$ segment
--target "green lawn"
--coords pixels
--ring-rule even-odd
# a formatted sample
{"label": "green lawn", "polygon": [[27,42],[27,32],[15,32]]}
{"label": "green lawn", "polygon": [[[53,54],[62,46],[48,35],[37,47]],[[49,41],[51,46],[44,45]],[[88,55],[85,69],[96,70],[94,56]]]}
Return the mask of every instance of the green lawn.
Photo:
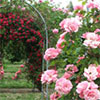
{"label": "green lawn", "polygon": [[0,100],[41,100],[41,94],[39,93],[26,93],[22,94],[16,93],[17,94],[9,93],[0,93]]}
{"label": "green lawn", "polygon": [[17,62],[13,64],[12,64],[8,61],[6,59],[6,62],[5,60],[3,64],[5,73],[4,76],[5,77],[1,80],[0,81],[0,88],[32,88],[35,86],[31,83],[33,82],[27,81],[26,74],[24,71],[20,76],[19,74],[19,78],[15,80],[12,80],[12,77],[14,77],[16,71],[17,72],[19,69],[21,64],[23,64],[23,62],[18,62],[17,64]]}
{"label": "green lawn", "polygon": [[[3,65],[4,67],[5,74],[3,79],[1,80],[0,81],[0,88],[7,88],[7,89],[11,88],[9,89],[14,88],[16,89],[17,87],[17,89],[22,88],[33,88],[34,86],[32,82],[28,81],[27,82],[26,73],[24,72],[20,75],[18,79],[14,80],[12,80],[12,78],[14,75],[17,70],[18,72],[18,68],[19,69],[21,64],[23,64],[23,62],[18,62],[17,64],[17,62],[13,64],[12,64],[8,61],[4,61]],[[41,93],[40,92],[38,93],[0,93],[0,100],[41,100]]]}

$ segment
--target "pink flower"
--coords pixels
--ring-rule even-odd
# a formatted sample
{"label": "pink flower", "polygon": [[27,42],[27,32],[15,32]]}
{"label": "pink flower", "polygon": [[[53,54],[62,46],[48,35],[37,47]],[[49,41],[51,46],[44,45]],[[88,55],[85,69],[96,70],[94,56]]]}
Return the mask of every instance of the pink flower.
{"label": "pink flower", "polygon": [[[95,96],[94,96],[94,92],[91,91],[97,90],[95,92],[99,91],[97,89],[98,89],[98,85],[93,82],[84,81],[82,82],[77,85],[77,88],[76,91],[79,95],[79,97],[86,100],[98,100],[96,99],[98,96],[96,96],[96,93]],[[95,97],[93,98],[93,96]],[[90,95],[89,94],[90,93]],[[93,93],[93,95],[92,94]],[[88,92],[89,92],[89,93]],[[99,92],[98,92],[99,93]],[[88,98],[88,99],[87,99]],[[94,99],[95,98],[95,99]]]}
{"label": "pink flower", "polygon": [[64,39],[66,34],[68,33],[66,32],[65,32],[61,34],[60,37],[62,39]]}
{"label": "pink flower", "polygon": [[83,5],[76,5],[74,8],[74,10],[83,10]]}
{"label": "pink flower", "polygon": [[1,73],[3,76],[4,72],[5,71],[0,71],[0,75]]}
{"label": "pink flower", "polygon": [[80,57],[79,55],[78,59],[77,63],[78,63],[86,57],[84,56]]}
{"label": "pink flower", "polygon": [[80,19],[77,17],[72,17],[74,18],[69,18],[65,19],[60,23],[61,29],[63,29],[67,32],[77,32],[79,28],[81,25]]}
{"label": "pink flower", "polygon": [[56,8],[52,8],[52,11],[56,11]]}
{"label": "pink flower", "polygon": [[71,90],[73,86],[70,80],[68,80],[64,78],[61,78],[57,80],[56,83],[55,89],[58,93],[63,94],[68,94]]}
{"label": "pink flower", "polygon": [[89,84],[88,81],[84,81],[80,83],[77,85],[76,93],[77,92],[78,93],[80,98],[84,98],[84,91],[88,89],[89,88]]}
{"label": "pink flower", "polygon": [[43,1],[44,0],[39,0],[39,3],[42,3]]}
{"label": "pink flower", "polygon": [[23,64],[19,66],[22,68],[25,66]]}
{"label": "pink flower", "polygon": [[100,64],[97,68],[98,75],[97,76],[99,79],[100,77]]}
{"label": "pink flower", "polygon": [[87,68],[84,69],[84,76],[90,81],[96,80],[97,78],[98,73],[96,67],[93,67],[89,66],[87,70]]}
{"label": "pink flower", "polygon": [[81,38],[85,38],[86,39],[83,44],[84,45],[92,48],[96,48],[100,46],[100,35],[97,34],[92,32],[87,32],[81,36],[83,37]]}
{"label": "pink flower", "polygon": [[63,76],[63,78],[70,79],[68,78],[72,77],[72,74],[67,72],[65,72]]}
{"label": "pink flower", "polygon": [[15,73],[17,74],[21,74],[21,69],[20,69]]}
{"label": "pink flower", "polygon": [[68,11],[68,9],[62,9],[63,14],[64,13],[67,13]]}
{"label": "pink flower", "polygon": [[4,75],[4,70],[2,65],[0,68],[0,81],[2,79]]}
{"label": "pink flower", "polygon": [[84,93],[84,99],[87,100],[99,100],[100,98],[100,91],[96,89],[92,89],[90,90],[86,90]]}
{"label": "pink flower", "polygon": [[56,47],[60,49],[64,48],[64,45],[61,44],[67,41],[64,39],[59,38],[59,40],[57,42]]}
{"label": "pink flower", "polygon": [[99,35],[92,32],[87,32],[83,34],[82,37],[83,38],[87,39],[88,40],[98,40],[98,37]]}
{"label": "pink flower", "polygon": [[100,29],[97,29],[93,32],[96,33],[100,32]]}
{"label": "pink flower", "polygon": [[68,73],[72,73],[73,74],[78,71],[77,65],[76,67],[74,64],[68,64],[68,66],[67,64],[65,69]]}
{"label": "pink flower", "polygon": [[55,92],[56,93],[51,94],[50,96],[50,100],[57,100],[62,97],[61,96],[60,94]]}
{"label": "pink flower", "polygon": [[75,14],[81,18],[85,17],[82,15],[84,14],[82,14],[78,12],[78,13]]}
{"label": "pink flower", "polygon": [[26,8],[24,7],[20,9],[22,9],[22,11],[25,11]]}
{"label": "pink flower", "polygon": [[19,4],[18,8],[20,9],[21,7]]}
{"label": "pink flower", "polygon": [[57,72],[58,71],[52,70],[48,70],[44,72],[44,75],[43,73],[41,78],[42,84],[46,83],[49,84],[56,81],[57,79],[57,75],[58,77]]}
{"label": "pink flower", "polygon": [[93,0],[88,0],[87,5],[87,7],[93,9],[94,8],[98,8],[96,9],[100,10],[100,0],[95,0],[91,1]]}
{"label": "pink flower", "polygon": [[49,48],[48,48],[45,53],[44,58],[47,62],[48,61],[55,58],[61,53],[61,49]]}
{"label": "pink flower", "polygon": [[51,30],[53,31],[53,33],[57,34],[58,33],[58,29],[54,28],[56,29]]}

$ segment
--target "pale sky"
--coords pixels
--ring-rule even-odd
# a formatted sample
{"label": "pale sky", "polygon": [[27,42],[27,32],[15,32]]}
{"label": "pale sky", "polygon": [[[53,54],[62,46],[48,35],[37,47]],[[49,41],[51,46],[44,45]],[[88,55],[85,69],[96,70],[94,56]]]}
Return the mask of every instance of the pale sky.
{"label": "pale sky", "polygon": [[[77,0],[54,0],[53,0],[53,4],[60,4],[62,8],[63,7],[66,7],[68,5],[70,1],[72,1],[73,5],[74,6],[82,3]],[[40,0],[35,0],[38,1]],[[42,0],[44,1],[46,0]],[[47,0],[49,1],[51,0]]]}
{"label": "pale sky", "polygon": [[60,3],[62,7],[64,7],[69,4],[70,1],[72,1],[72,2],[74,6],[78,4],[79,4],[81,3],[77,1],[79,0],[53,0],[56,4],[59,4]]}

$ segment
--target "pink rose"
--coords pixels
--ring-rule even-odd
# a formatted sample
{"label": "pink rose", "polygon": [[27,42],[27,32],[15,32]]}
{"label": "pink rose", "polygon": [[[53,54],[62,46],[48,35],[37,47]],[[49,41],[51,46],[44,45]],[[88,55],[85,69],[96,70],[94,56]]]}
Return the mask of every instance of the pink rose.
{"label": "pink rose", "polygon": [[25,66],[23,64],[19,66],[22,68]]}
{"label": "pink rose", "polygon": [[67,72],[65,72],[63,76],[63,78],[70,79],[68,78],[72,77],[72,74]]}
{"label": "pink rose", "polygon": [[54,59],[61,53],[61,49],[49,48],[45,51],[44,59],[47,61],[52,60],[50,59]]}
{"label": "pink rose", "polygon": [[39,3],[42,3],[43,1],[44,0],[39,0]]}
{"label": "pink rose", "polygon": [[[100,46],[100,35],[97,34],[92,32],[87,32],[81,36],[83,37],[81,38],[85,38],[86,39],[83,44],[84,45],[91,48],[96,48]],[[96,30],[95,32],[97,32]]]}
{"label": "pink rose", "polygon": [[57,42],[56,47],[60,49],[64,48],[64,45],[61,44],[67,41],[64,39],[59,38],[59,40]]}
{"label": "pink rose", "polygon": [[68,33],[66,32],[65,32],[61,34],[60,37],[62,39],[64,39],[66,34]]}
{"label": "pink rose", "polygon": [[52,8],[52,11],[56,11],[56,8]]}
{"label": "pink rose", "polygon": [[79,18],[77,17],[72,17],[74,18],[69,18],[65,19],[60,23],[61,29],[63,29],[67,32],[77,32],[79,28],[80,26],[81,28],[81,23]]}
{"label": "pink rose", "polygon": [[72,73],[73,74],[78,71],[77,65],[76,67],[74,64],[68,64],[68,66],[67,64],[65,69],[68,73]]}
{"label": "pink rose", "polygon": [[53,33],[57,34],[58,33],[58,29],[54,28],[56,29],[51,30],[53,31]]}
{"label": "pink rose", "polygon": [[74,10],[83,10],[83,5],[76,5],[74,8]]}
{"label": "pink rose", "polygon": [[56,93],[51,94],[50,96],[50,100],[57,100],[62,97],[61,96],[60,94],[55,92]]}
{"label": "pink rose", "polygon": [[97,76],[99,79],[100,77],[100,64],[97,68],[98,75]]}
{"label": "pink rose", "polygon": [[22,9],[22,11],[25,11],[26,8],[24,7],[20,9]]}
{"label": "pink rose", "polygon": [[89,87],[89,83],[86,81],[82,81],[84,82],[79,83],[77,86],[76,92],[78,93],[80,98],[84,98],[84,91],[88,89]]}
{"label": "pink rose", "polygon": [[20,9],[21,7],[19,4],[18,8]]}
{"label": "pink rose", "polygon": [[48,70],[44,72],[44,75],[43,73],[41,78],[42,84],[46,83],[49,84],[56,81],[57,79],[57,75],[58,77],[57,71],[53,70]]}
{"label": "pink rose", "polygon": [[93,67],[89,66],[87,70],[87,68],[84,69],[84,76],[90,81],[96,80],[97,78],[98,73],[96,67]]}
{"label": "pink rose", "polygon": [[100,98],[100,91],[96,89],[92,89],[90,90],[86,90],[84,93],[84,99],[87,100],[99,100]]}
{"label": "pink rose", "polygon": [[100,10],[100,0],[95,0],[91,1],[93,0],[88,0],[87,5],[87,7],[93,9],[94,8],[98,8],[96,9]]}
{"label": "pink rose", "polygon": [[64,78],[61,78],[56,81],[55,89],[58,93],[63,94],[68,94],[71,90],[73,86],[70,80],[68,80]]}
{"label": "pink rose", "polygon": [[100,32],[100,29],[97,29],[93,32],[96,33]]}

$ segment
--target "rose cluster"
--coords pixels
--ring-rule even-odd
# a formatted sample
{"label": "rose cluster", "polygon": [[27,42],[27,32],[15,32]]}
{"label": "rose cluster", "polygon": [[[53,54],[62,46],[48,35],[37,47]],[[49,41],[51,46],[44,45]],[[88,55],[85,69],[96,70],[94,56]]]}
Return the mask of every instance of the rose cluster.
{"label": "rose cluster", "polygon": [[85,40],[83,44],[88,47],[92,48],[96,48],[100,47],[100,35],[96,33],[92,32],[87,32],[83,34],[82,37],[82,38],[86,39]]}
{"label": "rose cluster", "polygon": [[78,70],[77,66],[73,65],[75,64],[68,64],[70,65],[66,65],[65,71],[64,75],[60,78],[58,78],[58,72],[55,70],[54,69],[48,70],[43,73],[41,78],[42,84],[48,84],[55,83],[55,90],[56,92],[55,91],[52,95],[51,93],[50,100],[57,100],[63,96],[64,95],[69,94],[69,93],[71,90],[73,86],[71,81],[70,80],[70,79]]}

